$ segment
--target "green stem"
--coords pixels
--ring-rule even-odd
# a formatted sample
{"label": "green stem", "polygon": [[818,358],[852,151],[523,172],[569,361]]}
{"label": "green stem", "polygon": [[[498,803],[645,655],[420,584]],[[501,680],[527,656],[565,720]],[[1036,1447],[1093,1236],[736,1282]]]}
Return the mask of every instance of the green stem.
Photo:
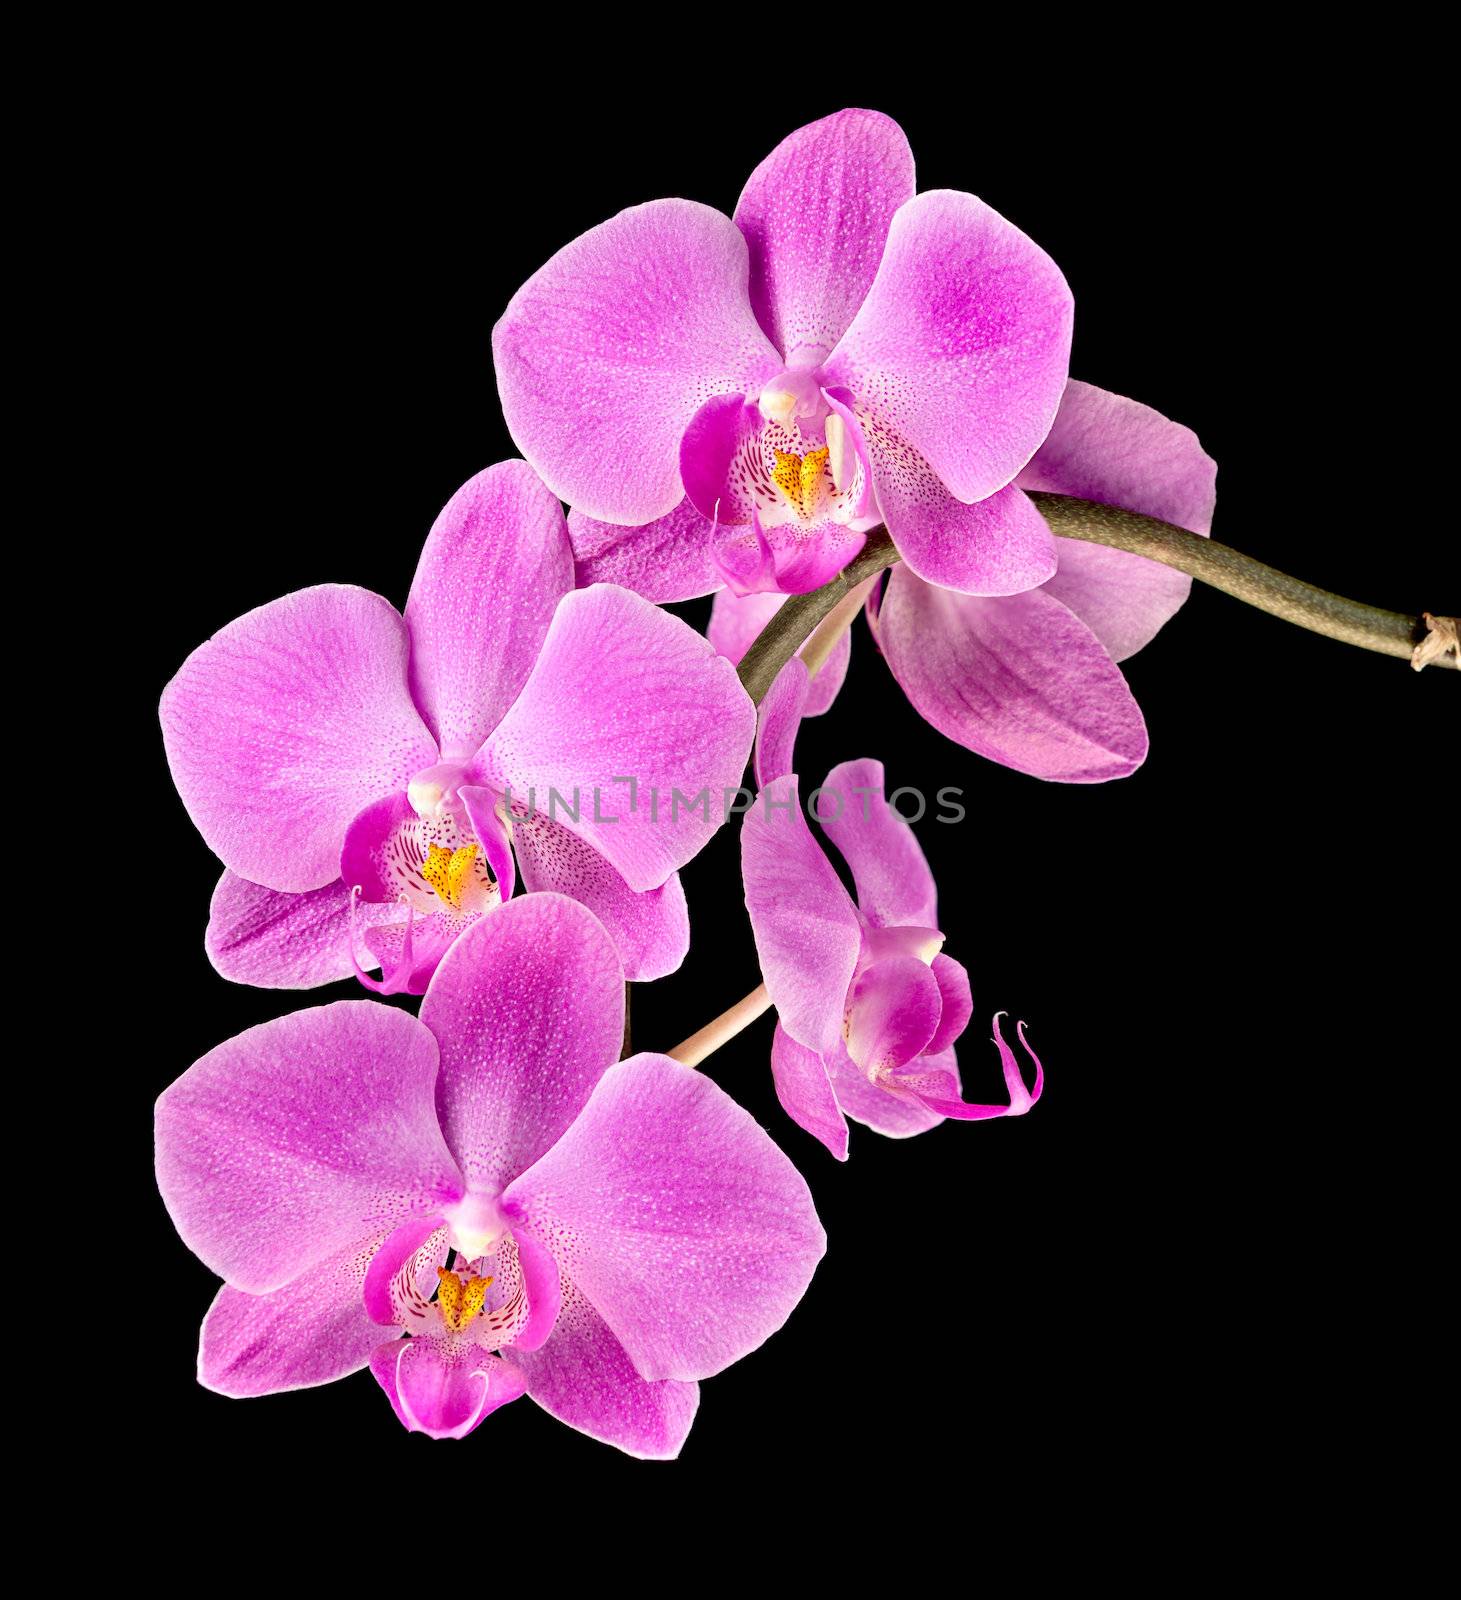
{"label": "green stem", "polygon": [[[760,704],[780,670],[840,602],[851,601],[854,591],[900,558],[885,528],[880,526],[868,533],[863,549],[839,575],[818,590],[789,597],[750,646],[737,669],[740,680],[755,704]],[[850,626],[856,605],[846,617]]]}
{"label": "green stem", "polygon": [[[1324,636],[1421,665],[1461,666],[1456,648],[1445,648],[1444,639],[1454,637],[1455,619],[1390,612],[1353,601],[1298,580],[1227,546],[1162,521],[1119,508],[1060,495],[1032,491],[1031,497],[1056,536],[1107,545],[1177,569],[1250,605]],[[758,705],[783,666],[828,618],[827,630],[818,636],[818,664],[854,616],[858,601],[852,594],[900,558],[885,528],[871,531],[861,552],[838,577],[818,590],[789,598],[749,648],[738,669],[741,682]]]}
{"label": "green stem", "polygon": [[[1382,654],[1409,659],[1428,632],[1422,617],[1391,612],[1350,600],[1292,577],[1227,546],[1175,526],[1122,509],[1059,495],[1035,492],[1030,495],[1056,536],[1107,545],[1170,566],[1257,608],[1319,634]],[[1456,667],[1453,656],[1436,663]]]}

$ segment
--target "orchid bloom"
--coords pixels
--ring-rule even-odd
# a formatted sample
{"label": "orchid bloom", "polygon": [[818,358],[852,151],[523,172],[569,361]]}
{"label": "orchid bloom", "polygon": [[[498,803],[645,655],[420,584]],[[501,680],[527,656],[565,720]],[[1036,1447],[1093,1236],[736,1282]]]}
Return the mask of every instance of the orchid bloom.
{"label": "orchid bloom", "polygon": [[580,574],[626,583],[662,601],[706,593],[725,581],[738,593],[809,591],[840,572],[882,520],[910,571],[932,583],[976,596],[1019,593],[1046,581],[1056,570],[1051,533],[1014,480],[1050,430],[1066,379],[1072,320],[1071,293],[1050,257],[980,199],[951,190],[915,193],[912,153],[900,128],[883,114],[852,108],[791,133],[751,175],[732,219],[702,204],[671,198],[631,208],[568,243],[515,294],[492,336],[503,413],[518,448],[553,490],[571,504]]}
{"label": "orchid bloom", "polygon": [[[1057,573],[1038,588],[1018,596],[977,599],[926,583],[905,566],[895,567],[867,607],[873,633],[895,676],[920,714],[943,734],[981,755],[1048,781],[1095,782],[1130,775],[1146,757],[1147,733],[1139,707],[1116,664],[1139,651],[1179,609],[1190,593],[1192,578],[1144,558],[1085,541],[1057,538]],[[1216,468],[1193,432],[1139,403],[1072,379],[1047,439],[1015,484],[1115,505],[1208,535],[1214,510]],[[716,595],[707,634],[718,652],[737,664],[782,600],[772,596],[738,597],[723,589]],[[806,715],[828,709],[847,671],[849,642],[845,635],[814,680]]]}
{"label": "orchid bloom", "polygon": [[365,999],[303,1010],[246,1031],[200,1059],[159,1098],[156,1116],[158,1185],[183,1241],[225,1281],[202,1325],[199,1381],[226,1396],[245,1397],[328,1383],[368,1366],[406,1428],[439,1437],[464,1438],[498,1407],[526,1393],[562,1422],[642,1458],[676,1455],[699,1403],[697,1383],[752,1351],[782,1325],[806,1289],[826,1241],[804,1181],[762,1128],[708,1078],[661,1055],[641,1053],[617,1064],[624,1023],[623,970],[604,927],[580,904],[547,892],[518,899],[465,931],[439,965],[416,1017]]}
{"label": "orchid bloom", "polygon": [[1027,1090],[995,1020],[995,1034],[1009,1096],[1005,1107],[964,1102],[954,1047],[973,1014],[967,970],[942,952],[934,881],[911,828],[885,800],[883,765],[871,759],[846,762],[831,770],[813,801],[820,823],[851,869],[858,896],[853,900],[802,816],[798,777],[792,772],[794,743],[808,688],[807,668],[795,658],[782,670],[763,705],[756,754],[757,798],[742,822],[742,863],[746,899],[765,985],[779,1016],[771,1051],[777,1096],[790,1116],[842,1161],[848,1156],[848,1116],[894,1138],[923,1132],[947,1118],[970,1120],[1024,1115],[1043,1093],[1043,1072],[1037,1057],[1034,1088]]}
{"label": "orchid bloom", "polygon": [[[327,584],[288,595],[233,621],[190,656],[162,696],[161,715],[169,765],[188,812],[226,869],[213,899],[206,949],[223,976],[265,987],[313,987],[357,972],[370,988],[420,994],[454,938],[512,895],[518,870],[527,890],[559,890],[589,906],[611,932],[630,979],[653,979],[677,968],[688,948],[688,917],[677,873],[723,821],[723,795],[738,786],[754,733],[754,711],[734,672],[691,627],[626,590],[602,584],[574,592],[572,555],[561,505],[521,461],[506,461],[472,478],[444,508],[424,546],[403,617],[384,599],[361,588]],[[362,942],[383,976],[372,980],[356,965],[356,899],[373,908]]]}

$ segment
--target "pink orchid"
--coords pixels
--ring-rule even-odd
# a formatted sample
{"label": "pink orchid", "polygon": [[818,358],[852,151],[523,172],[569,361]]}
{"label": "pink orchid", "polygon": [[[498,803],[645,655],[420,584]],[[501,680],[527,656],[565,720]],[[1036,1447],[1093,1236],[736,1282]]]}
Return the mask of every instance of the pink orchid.
{"label": "pink orchid", "polygon": [[161,717],[170,768],[187,810],[226,869],[213,899],[206,949],[223,976],[267,987],[314,987],[355,971],[355,895],[374,908],[363,941],[383,978],[361,980],[386,992],[421,993],[454,938],[512,895],[517,870],[527,890],[559,890],[589,906],[611,932],[630,979],[652,979],[676,969],[688,948],[688,919],[677,873],[723,821],[723,795],[738,786],[754,733],[754,712],[731,667],[690,627],[627,590],[601,584],[574,593],[573,562],[562,507],[521,461],[491,466],[460,489],[435,522],[422,553],[403,617],[385,599],[357,587],[327,584],[285,596],[232,622],[191,655],[162,695]]}
{"label": "pink orchid", "polygon": [[159,1098],[156,1117],[158,1185],[183,1241],[225,1281],[203,1323],[198,1377],[210,1389],[239,1398],[328,1383],[369,1366],[406,1428],[458,1439],[523,1392],[568,1425],[640,1457],[673,1458],[688,1432],[698,1401],[698,1383],[755,1349],[783,1324],[807,1287],[826,1241],[804,1181],[762,1128],[710,1080],[664,1056],[642,1053],[617,1063],[624,1022],[623,972],[607,932],[584,907],[555,894],[519,899],[469,928],[441,961],[416,1018],[374,1001],[351,1001],[302,1011],[248,1030],[204,1056]]}
{"label": "pink orchid", "polygon": [[708,206],[673,198],[630,208],[566,245],[515,294],[493,335],[503,414],[520,451],[571,506],[581,568],[670,600],[706,593],[725,581],[738,593],[807,591],[828,581],[861,549],[867,529],[883,520],[910,571],[933,583],[972,595],[1018,594],[1055,573],[1052,535],[1014,480],[1050,430],[1066,378],[1073,305],[1063,277],[1046,254],[978,198],[950,190],[915,193],[913,157],[900,127],[878,112],[850,109],[797,130],[752,173],[731,220]]}
{"label": "pink orchid", "polygon": [[[1191,589],[1191,577],[1134,555],[1082,541],[1057,538],[1057,572],[1037,588],[1021,595],[983,599],[927,584],[904,565],[893,568],[884,592],[869,599],[868,616],[882,652],[917,711],[946,736],[989,759],[1050,781],[1093,782],[1128,776],[1147,753],[1147,732],[1140,710],[1117,664],[1145,646],[1184,603]],[[1072,379],[1047,439],[1015,484],[1124,507],[1207,535],[1213,516],[1216,468],[1192,431],[1135,402]],[[782,600],[775,596],[739,596],[722,589],[716,596],[707,635],[718,651],[737,664]],[[808,716],[829,707],[847,671],[846,635],[813,681]]]}
{"label": "pink orchid", "polygon": [[934,880],[912,830],[885,800],[882,763],[865,759],[839,764],[811,800],[823,828],[849,865],[858,894],[855,903],[804,820],[792,752],[809,685],[806,667],[794,658],[781,673],[763,705],[755,768],[759,792],[741,827],[745,895],[765,985],[779,1016],[773,1039],[772,1068],[778,1097],[789,1115],[843,1161],[848,1156],[848,1116],[894,1138],[923,1132],[947,1118],[970,1120],[1024,1115],[1042,1095],[1044,1075],[1037,1057],[1035,1086],[1028,1091],[995,1019],[995,1035],[1009,1096],[1006,1107],[964,1102],[954,1047],[973,1013],[967,970],[942,952]]}

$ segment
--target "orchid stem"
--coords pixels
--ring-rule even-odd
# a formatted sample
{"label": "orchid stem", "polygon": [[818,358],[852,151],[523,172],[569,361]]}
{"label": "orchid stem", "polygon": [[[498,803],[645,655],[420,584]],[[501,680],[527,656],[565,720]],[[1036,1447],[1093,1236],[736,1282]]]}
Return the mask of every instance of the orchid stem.
{"label": "orchid stem", "polygon": [[1427,653],[1426,660],[1416,661],[1417,650],[1433,630],[1426,617],[1391,612],[1353,601],[1292,577],[1227,546],[1168,523],[1111,506],[1044,492],[1031,492],[1031,497],[1056,536],[1111,546],[1175,568],[1261,610],[1319,634],[1369,650],[1410,660],[1415,664],[1459,665],[1455,654]]}
{"label": "orchid stem", "polygon": [[696,1067],[712,1053],[740,1033],[770,1007],[771,999],[763,983],[714,1020],[667,1053],[673,1059],[689,1067]]}
{"label": "orchid stem", "polygon": [[[1163,521],[1119,508],[1042,491],[1030,495],[1056,536],[1105,545],[1172,567],[1270,614],[1330,638],[1412,662],[1417,669],[1426,665],[1461,667],[1453,617],[1395,613],[1353,601],[1293,578],[1232,548]],[[818,667],[850,623],[877,575],[900,559],[885,528],[871,530],[859,555],[832,582],[810,593],[790,597],[754,641],[739,665],[740,681],[758,705],[785,663],[810,639],[804,658],[813,672]]]}
{"label": "orchid stem", "polygon": [[861,551],[838,576],[817,590],[789,597],[750,646],[738,667],[739,679],[754,703],[759,704],[788,660],[806,643],[825,620],[832,625],[832,614],[847,604],[845,620],[825,645],[818,667],[838,635],[850,625],[861,600],[853,598],[860,591],[864,596],[875,576],[900,558],[885,528],[880,526],[869,532]]}

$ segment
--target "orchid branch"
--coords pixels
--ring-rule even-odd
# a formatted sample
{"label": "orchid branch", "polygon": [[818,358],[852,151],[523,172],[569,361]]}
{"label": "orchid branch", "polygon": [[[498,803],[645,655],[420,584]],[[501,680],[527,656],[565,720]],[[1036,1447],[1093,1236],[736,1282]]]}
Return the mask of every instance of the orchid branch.
{"label": "orchid branch", "polygon": [[1120,508],[1045,492],[1032,492],[1030,496],[1056,535],[1110,546],[1170,566],[1257,608],[1319,634],[1372,651],[1411,660],[1417,668],[1431,663],[1457,668],[1456,653],[1426,649],[1428,639],[1444,632],[1448,621],[1454,641],[1454,619],[1400,614],[1353,601],[1292,577],[1227,546],[1167,523]]}
{"label": "orchid branch", "polygon": [[868,533],[863,548],[841,573],[821,588],[788,598],[749,647],[737,670],[741,683],[755,704],[760,703],[783,666],[825,621],[829,626],[827,633],[820,633],[812,646],[820,650],[816,665],[821,664],[839,635],[849,627],[875,575],[898,561],[899,556],[885,527],[880,525]]}
{"label": "orchid branch", "polygon": [[689,1067],[695,1067],[716,1050],[740,1033],[770,1007],[771,1001],[764,982],[726,1011],[667,1053],[673,1059]]}
{"label": "orchid branch", "polygon": [[[1127,510],[1056,494],[1032,491],[1031,497],[1056,536],[1106,545],[1170,566],[1272,615],[1341,642],[1411,661],[1416,670],[1428,664],[1458,668],[1457,619],[1425,613],[1416,616],[1388,611],[1353,601],[1292,577],[1234,549],[1171,524]],[[739,665],[740,682],[758,705],[784,664],[810,638],[804,657],[813,672],[849,625],[877,574],[900,559],[885,527],[871,531],[861,552],[838,577],[818,590],[789,598],[753,643]]]}

